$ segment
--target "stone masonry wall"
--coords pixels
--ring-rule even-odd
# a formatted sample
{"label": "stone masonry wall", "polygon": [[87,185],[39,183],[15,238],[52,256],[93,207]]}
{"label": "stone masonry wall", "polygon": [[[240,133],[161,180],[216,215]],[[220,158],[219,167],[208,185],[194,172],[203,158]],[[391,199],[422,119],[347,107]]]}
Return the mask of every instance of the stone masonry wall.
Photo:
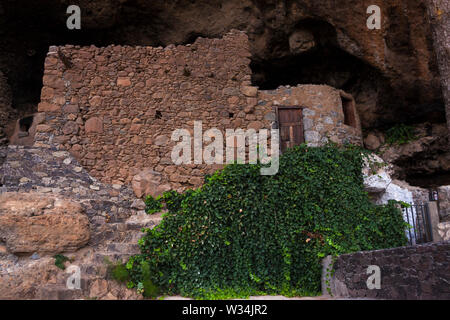
{"label": "stone masonry wall", "polygon": [[[420,245],[380,250],[359,252],[339,256],[334,264],[334,275],[328,278],[323,271],[322,290],[325,294],[327,285],[334,297],[349,297],[387,299],[450,299],[450,241]],[[368,265],[379,265],[381,278],[380,289],[368,289],[367,280],[371,274],[367,274]],[[324,266],[330,262],[331,257],[324,260]],[[329,279],[329,286],[324,282]]]}
{"label": "stone masonry wall", "polygon": [[[300,85],[295,87],[280,87],[275,90],[259,91],[258,98],[258,103],[274,109],[278,106],[299,106],[303,107],[303,124],[305,141],[312,146],[317,146],[330,141],[337,143],[350,143],[358,145],[362,145],[361,134],[361,127],[358,115],[354,109],[357,126],[353,127],[344,124],[344,116],[341,95],[348,96],[344,92],[326,85]],[[270,119],[267,114],[266,119],[275,120],[275,115]]]}
{"label": "stone masonry wall", "polygon": [[244,128],[252,125],[258,128],[269,124],[260,108],[255,107],[255,122],[247,121],[243,109],[249,105],[256,106],[256,90],[248,90],[250,79],[248,39],[244,33],[234,31],[219,39],[214,40],[199,38],[193,45],[181,46],[169,46],[165,48],[116,46],[109,46],[105,48],[68,46],[51,48],[45,62],[44,85],[38,110],[46,114],[45,118],[37,128],[35,146],[52,146],[70,151],[93,176],[98,177],[103,181],[121,184],[130,182],[133,176],[145,169],[150,169],[163,174],[160,183],[165,188],[179,188],[183,185],[199,186],[203,181],[202,175],[218,168],[201,165],[173,166],[170,156],[172,148],[177,143],[170,140],[173,129],[188,129],[192,133],[194,120],[203,121],[203,131],[213,127],[223,130],[227,128]]}
{"label": "stone masonry wall", "polygon": [[36,125],[35,146],[67,150],[95,177],[106,183],[125,184],[135,181],[138,185],[142,179],[154,180],[154,195],[172,189],[180,191],[188,187],[199,187],[203,182],[203,176],[216,170],[222,166],[204,164],[174,165],[171,159],[171,151],[178,142],[170,141],[174,129],[188,129],[193,137],[193,121],[202,121],[204,133],[208,128],[216,128],[225,133],[226,129],[269,129],[275,126],[276,105],[297,103],[310,109],[305,109],[306,141],[318,145],[330,131],[336,142],[356,141],[359,137],[359,128],[352,128],[342,125],[343,115],[339,91],[327,86],[300,86],[292,89],[283,88],[270,92],[259,91],[251,85],[250,52],[246,34],[239,31],[232,31],[220,39],[210,39],[198,38],[193,44],[184,46],[147,47],[110,46],[104,48],[71,46],[51,47],[46,59],[41,99],[35,119]]}
{"label": "stone masonry wall", "polygon": [[442,186],[438,188],[439,200],[439,213],[441,221],[446,221],[450,222],[450,186]]}

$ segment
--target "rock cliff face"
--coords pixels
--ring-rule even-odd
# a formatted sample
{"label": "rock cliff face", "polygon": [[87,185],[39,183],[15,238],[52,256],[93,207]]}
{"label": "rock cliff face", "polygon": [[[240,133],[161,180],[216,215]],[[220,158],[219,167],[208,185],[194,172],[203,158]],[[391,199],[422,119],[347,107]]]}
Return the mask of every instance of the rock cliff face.
{"label": "rock cliff face", "polygon": [[[1,43],[0,66],[8,75],[19,102],[37,102],[44,56],[50,44],[94,44],[167,45],[193,42],[197,36],[220,37],[232,28],[245,30],[250,37],[255,72],[254,79],[258,85],[272,87],[285,84],[319,82],[354,90],[357,95],[357,99],[363,118],[363,125],[374,125],[381,119],[395,120],[396,112],[404,117],[413,118],[420,113],[431,117],[435,112],[442,114],[443,108],[439,82],[426,14],[426,7],[421,0],[398,0],[378,3],[382,10],[382,30],[367,30],[367,6],[377,3],[356,0],[328,1],[298,0],[294,1],[258,1],[254,0],[202,1],[129,1],[125,0],[79,1],[82,12],[82,26],[80,31],[68,31],[65,25],[67,1],[46,1],[32,3],[21,1],[7,1],[3,3],[0,13],[4,25]],[[289,70],[293,66],[300,70],[280,78],[275,73],[279,68]],[[24,90],[29,94],[29,100],[23,97]]]}
{"label": "rock cliff face", "polygon": [[[250,38],[252,81],[262,89],[274,89],[280,85],[315,84],[327,84],[354,94],[363,129],[384,128],[399,122],[416,123],[428,121],[432,123],[445,123],[445,111],[425,2],[421,0],[365,1],[353,0],[329,1],[301,0],[284,1],[234,0],[174,0],[164,1],[124,0],[78,1],[81,11],[81,30],[67,30],[66,25],[68,0],[46,0],[37,2],[4,0],[0,5],[0,69],[5,75],[13,94],[12,106],[17,113],[16,118],[34,112],[39,101],[42,80],[44,59],[50,45],[78,44],[103,46],[117,44],[161,46],[191,43],[199,36],[212,38],[220,37],[233,28],[246,31]],[[380,30],[369,30],[366,25],[368,5],[378,4],[381,9],[382,24]],[[443,172],[444,168],[438,168],[435,172]]]}

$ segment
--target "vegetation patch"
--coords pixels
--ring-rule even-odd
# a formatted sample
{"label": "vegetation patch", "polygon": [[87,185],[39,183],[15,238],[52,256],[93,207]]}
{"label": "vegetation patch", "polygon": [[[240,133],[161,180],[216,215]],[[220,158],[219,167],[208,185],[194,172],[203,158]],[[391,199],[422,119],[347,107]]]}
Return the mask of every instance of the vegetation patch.
{"label": "vegetation patch", "polygon": [[230,165],[208,177],[202,187],[179,194],[173,190],[154,200],[163,204],[168,211],[159,225],[153,229],[145,229],[146,234],[139,242],[141,253],[130,258],[126,266],[130,277],[128,285],[147,295],[159,293],[170,295],[179,294],[196,298],[218,299],[266,294],[281,294],[287,296],[320,295],[321,261],[326,255],[336,255],[363,250],[372,250],[406,245],[405,227],[401,212],[393,202],[383,206],[373,205],[364,189],[361,168],[364,159],[359,148],[352,147],[338,148],[335,144],[313,149],[303,145],[289,150],[281,156],[279,173],[273,176],[260,176],[260,165]]}
{"label": "vegetation patch", "polygon": [[389,145],[402,145],[408,143],[417,139],[414,127],[403,124],[398,124],[391,128],[386,131],[386,143]]}
{"label": "vegetation patch", "polygon": [[61,254],[57,254],[52,257],[55,259],[55,266],[63,270],[65,270],[65,262],[70,260],[69,258]]}

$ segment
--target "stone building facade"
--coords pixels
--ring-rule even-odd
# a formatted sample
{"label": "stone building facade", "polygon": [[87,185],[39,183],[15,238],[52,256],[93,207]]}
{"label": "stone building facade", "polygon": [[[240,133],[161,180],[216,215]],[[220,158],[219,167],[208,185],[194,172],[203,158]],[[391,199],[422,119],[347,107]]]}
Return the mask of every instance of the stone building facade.
{"label": "stone building facade", "polygon": [[69,151],[93,176],[106,183],[119,184],[138,183],[150,175],[155,181],[153,193],[159,193],[171,189],[182,190],[188,187],[197,187],[203,183],[203,176],[218,169],[220,165],[193,164],[176,166],[171,159],[171,151],[178,142],[170,140],[174,129],[188,129],[192,135],[194,121],[201,121],[203,132],[211,128],[217,128],[223,132],[227,129],[250,129],[275,128],[283,125],[278,122],[279,110],[287,106],[298,108],[302,113],[301,124],[303,137],[295,143],[306,142],[317,146],[329,139],[338,143],[350,142],[361,144],[361,129],[353,98],[341,91],[322,85],[302,85],[295,87],[283,87],[270,91],[263,91],[251,85],[250,53],[248,39],[245,33],[233,30],[220,39],[198,38],[193,44],[183,46],[149,47],[111,46],[101,48],[72,46],[50,47],[46,60],[40,103],[33,122],[36,132],[34,140],[34,147],[46,147]]}

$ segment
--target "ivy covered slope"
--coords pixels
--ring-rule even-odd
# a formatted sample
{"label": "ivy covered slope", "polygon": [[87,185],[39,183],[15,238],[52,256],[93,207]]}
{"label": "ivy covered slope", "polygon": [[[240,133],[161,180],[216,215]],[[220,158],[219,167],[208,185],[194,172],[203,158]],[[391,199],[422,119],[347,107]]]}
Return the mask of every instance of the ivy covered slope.
{"label": "ivy covered slope", "polygon": [[309,148],[303,145],[289,150],[281,157],[279,173],[274,176],[261,176],[259,165],[229,165],[207,178],[203,187],[180,194],[169,192],[159,199],[148,199],[149,211],[159,210],[163,202],[168,210],[161,224],[152,230],[146,230],[146,234],[139,242],[142,253],[131,258],[127,265],[129,272],[129,287],[135,287],[146,296],[154,294],[157,286],[162,294],[178,294],[200,298],[244,297],[253,294],[311,295],[320,294],[321,259],[327,255],[400,246],[406,244],[405,227],[400,211],[391,203],[385,206],[376,206],[370,202],[367,194],[363,189],[363,181],[361,172],[362,158],[360,150],[351,147],[341,148],[331,145],[318,148]]}

